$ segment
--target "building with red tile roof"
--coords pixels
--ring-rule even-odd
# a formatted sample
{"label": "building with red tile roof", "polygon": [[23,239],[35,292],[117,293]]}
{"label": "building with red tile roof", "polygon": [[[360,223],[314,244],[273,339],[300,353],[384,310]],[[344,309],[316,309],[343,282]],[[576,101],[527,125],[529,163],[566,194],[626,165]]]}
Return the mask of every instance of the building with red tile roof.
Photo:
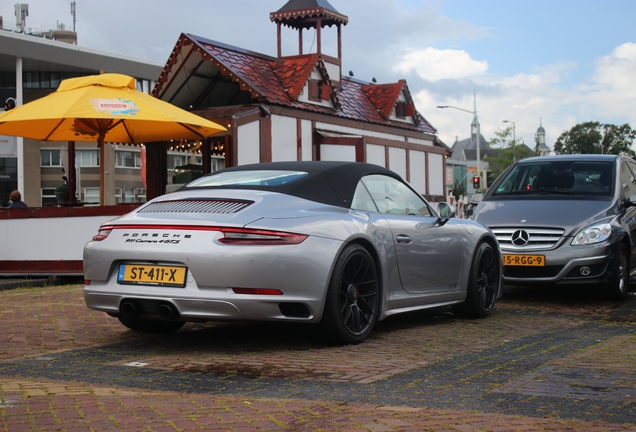
{"label": "building with red tile roof", "polygon": [[[437,131],[416,108],[405,80],[387,84],[363,82],[342,74],[341,28],[348,23],[348,18],[340,13],[326,0],[290,0],[279,10],[270,14],[270,20],[277,25],[278,52],[276,57],[250,51],[190,34],[181,34],[153,90],[155,96],[227,126],[228,132],[201,146],[204,164],[210,159],[207,154],[225,157],[225,166],[259,162],[290,160],[350,160],[373,163],[387,167],[402,175],[421,193],[431,199],[442,199],[445,195],[444,178],[446,158],[451,150],[437,139]],[[298,30],[298,54],[284,57],[281,52],[281,26]],[[326,55],[322,50],[321,32],[334,26],[338,34],[337,56]],[[303,53],[303,31],[314,29],[316,33],[316,53]]]}

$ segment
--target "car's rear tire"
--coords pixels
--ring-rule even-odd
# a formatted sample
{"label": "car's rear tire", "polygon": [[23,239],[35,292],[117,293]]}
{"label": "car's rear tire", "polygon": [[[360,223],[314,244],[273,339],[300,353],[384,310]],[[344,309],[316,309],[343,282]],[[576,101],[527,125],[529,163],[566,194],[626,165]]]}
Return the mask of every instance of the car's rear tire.
{"label": "car's rear tire", "polygon": [[629,272],[629,265],[628,250],[626,245],[621,243],[614,259],[610,264],[611,273],[610,280],[607,286],[609,298],[616,301],[624,300],[627,296],[630,287]]}
{"label": "car's rear tire", "polygon": [[144,319],[136,317],[118,316],[119,321],[128,328],[134,331],[149,333],[165,334],[174,332],[180,329],[186,323],[181,321],[164,321],[160,320]]}
{"label": "car's rear tire", "polygon": [[377,267],[369,252],[363,247],[357,244],[351,244],[344,249],[338,258],[329,284],[322,321],[332,338],[339,342],[349,344],[356,344],[362,342],[371,332],[377,320],[380,302],[380,282]]}
{"label": "car's rear tire", "polygon": [[500,284],[501,274],[501,266],[499,257],[490,244],[483,242],[476,249],[471,267],[469,280],[467,290],[466,300],[462,303],[455,306],[454,309],[458,314],[472,318],[485,318],[492,312]]}

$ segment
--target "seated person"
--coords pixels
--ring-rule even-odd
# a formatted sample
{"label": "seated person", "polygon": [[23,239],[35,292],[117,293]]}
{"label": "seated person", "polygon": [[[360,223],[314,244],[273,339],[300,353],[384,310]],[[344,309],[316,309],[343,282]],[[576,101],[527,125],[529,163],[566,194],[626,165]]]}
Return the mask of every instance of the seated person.
{"label": "seated person", "polygon": [[27,204],[22,201],[21,194],[18,190],[14,190],[10,195],[10,199],[11,203],[9,208],[13,209],[14,208],[27,208]]}

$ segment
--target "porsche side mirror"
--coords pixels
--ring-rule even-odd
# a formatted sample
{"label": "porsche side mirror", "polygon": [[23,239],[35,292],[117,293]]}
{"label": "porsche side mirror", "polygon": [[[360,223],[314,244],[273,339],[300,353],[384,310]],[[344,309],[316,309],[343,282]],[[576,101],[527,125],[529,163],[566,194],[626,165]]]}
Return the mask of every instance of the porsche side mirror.
{"label": "porsche side mirror", "polygon": [[437,214],[441,218],[452,218],[456,216],[455,208],[450,203],[446,202],[433,202],[435,203],[430,203],[434,209]]}

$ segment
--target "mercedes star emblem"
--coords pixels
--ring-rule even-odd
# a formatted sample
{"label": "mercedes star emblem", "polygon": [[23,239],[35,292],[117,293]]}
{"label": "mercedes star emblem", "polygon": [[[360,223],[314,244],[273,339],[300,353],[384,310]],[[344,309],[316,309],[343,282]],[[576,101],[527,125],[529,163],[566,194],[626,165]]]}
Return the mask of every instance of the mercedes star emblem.
{"label": "mercedes star emblem", "polygon": [[512,235],[511,239],[513,244],[517,246],[524,246],[528,243],[529,239],[529,234],[524,230],[516,230]]}

